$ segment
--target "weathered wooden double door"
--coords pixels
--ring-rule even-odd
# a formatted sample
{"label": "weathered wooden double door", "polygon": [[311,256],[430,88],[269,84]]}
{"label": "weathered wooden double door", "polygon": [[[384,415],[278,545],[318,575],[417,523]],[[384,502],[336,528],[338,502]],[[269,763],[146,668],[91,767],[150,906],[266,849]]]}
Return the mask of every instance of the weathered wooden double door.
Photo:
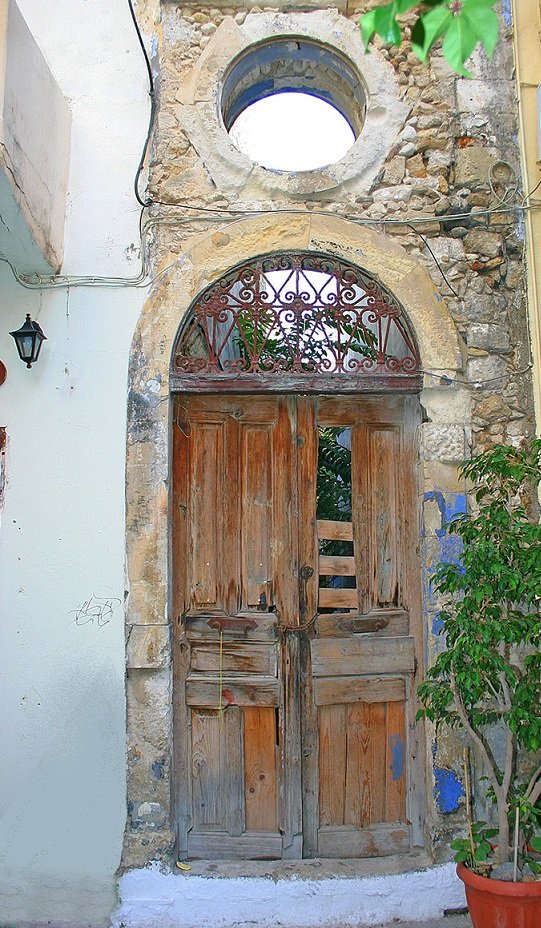
{"label": "weathered wooden double door", "polygon": [[412,689],[418,646],[416,627],[419,612],[416,465],[417,399],[410,396],[243,396],[185,395],[175,400],[173,487],[173,594],[175,613],[175,798],[180,854],[197,858],[367,857],[406,852],[419,841],[423,779],[413,738]]}

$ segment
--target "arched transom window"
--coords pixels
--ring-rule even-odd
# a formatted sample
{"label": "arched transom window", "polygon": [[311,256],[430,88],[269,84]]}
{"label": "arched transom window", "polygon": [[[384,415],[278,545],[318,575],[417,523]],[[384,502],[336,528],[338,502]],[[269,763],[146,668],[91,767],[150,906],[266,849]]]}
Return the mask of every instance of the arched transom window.
{"label": "arched transom window", "polygon": [[197,298],[179,332],[173,354],[171,377],[171,389],[243,392],[253,390],[324,392],[370,392],[393,389],[416,391],[420,386],[420,361],[414,333],[398,301],[368,274],[356,266],[330,256],[300,252],[265,256],[236,267],[210,286]]}

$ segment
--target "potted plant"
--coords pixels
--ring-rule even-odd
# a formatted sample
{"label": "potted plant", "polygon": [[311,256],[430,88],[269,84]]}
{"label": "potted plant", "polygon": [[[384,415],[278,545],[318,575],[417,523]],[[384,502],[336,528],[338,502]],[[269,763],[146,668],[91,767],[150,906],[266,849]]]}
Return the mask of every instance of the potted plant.
{"label": "potted plant", "polygon": [[[541,440],[535,440],[523,448],[495,445],[463,464],[462,475],[472,483],[472,511],[453,520],[446,530],[462,539],[461,563],[440,563],[435,573],[435,587],[444,598],[440,615],[446,644],[419,688],[422,714],[439,726],[445,724],[461,730],[483,763],[487,796],[495,805],[496,828],[469,819],[468,838],[452,842],[457,852],[459,878],[463,879],[474,928],[538,928],[541,924],[541,885],[535,851],[541,851],[539,836],[541,781],[541,528],[537,518],[537,494],[541,473]],[[519,775],[519,767],[529,775]]]}

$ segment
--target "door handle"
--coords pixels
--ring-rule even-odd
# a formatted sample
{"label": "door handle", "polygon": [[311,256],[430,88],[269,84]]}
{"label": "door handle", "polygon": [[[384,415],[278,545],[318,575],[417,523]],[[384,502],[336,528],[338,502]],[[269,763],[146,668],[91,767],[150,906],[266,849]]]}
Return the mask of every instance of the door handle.
{"label": "door handle", "polygon": [[313,568],[309,565],[305,565],[299,569],[299,605],[300,621],[302,625],[306,620],[308,611],[307,590],[307,581],[313,576],[314,572]]}

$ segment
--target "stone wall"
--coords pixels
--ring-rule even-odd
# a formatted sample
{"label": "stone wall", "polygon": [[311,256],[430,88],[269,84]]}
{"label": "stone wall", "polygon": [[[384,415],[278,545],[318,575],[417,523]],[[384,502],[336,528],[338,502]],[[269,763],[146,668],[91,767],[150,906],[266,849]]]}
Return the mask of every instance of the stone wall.
{"label": "stone wall", "polygon": [[[388,285],[414,321],[422,352],[425,377],[421,399],[427,414],[421,444],[425,520],[422,549],[427,661],[442,646],[430,579],[436,561],[459,555],[441,529],[450,516],[466,506],[465,489],[458,476],[458,465],[471,451],[494,441],[517,442],[533,428],[521,217],[511,36],[508,22],[493,60],[474,55],[472,81],[454,75],[437,51],[427,67],[419,63],[406,41],[399,49],[380,44],[366,57],[357,28],[359,15],[369,4],[340,3],[341,13],[320,3],[238,4],[164,2],[159,26],[157,112],[149,167],[147,233],[156,282],[135,336],[130,375],[131,407],[128,456],[128,569],[131,589],[128,613],[129,818],[124,863],[132,866],[167,854],[173,843],[169,814],[171,713],[167,554],[168,366],[176,330],[194,297],[230,265],[264,251],[309,247],[358,261]],[[334,47],[359,69],[367,96],[366,122],[354,146],[340,163],[318,171],[287,174],[264,170],[236,150],[219,115],[220,88],[231,61],[256,43],[282,35],[301,35]],[[427,766],[433,779],[427,829],[438,855],[442,836],[461,819],[460,752],[454,739],[435,747],[427,742]]]}

